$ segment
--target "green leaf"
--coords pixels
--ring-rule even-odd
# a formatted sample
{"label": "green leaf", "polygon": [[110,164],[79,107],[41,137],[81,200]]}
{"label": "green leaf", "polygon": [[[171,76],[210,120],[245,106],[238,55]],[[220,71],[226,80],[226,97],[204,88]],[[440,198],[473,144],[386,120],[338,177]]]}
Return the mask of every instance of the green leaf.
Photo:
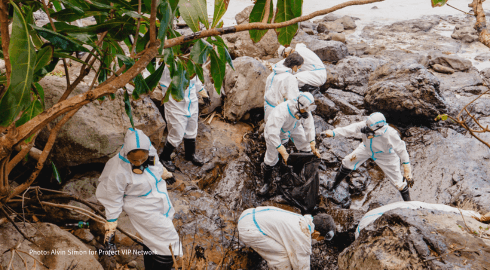
{"label": "green leaf", "polygon": [[190,54],[191,58],[195,63],[199,64],[203,64],[206,62],[209,52],[213,50],[213,48],[209,43],[204,41],[200,38],[194,45],[191,50]]}
{"label": "green leaf", "polygon": [[[175,12],[178,6],[179,2],[179,0],[170,0],[168,1],[171,7],[172,13],[176,13]],[[177,15],[174,16],[178,17]]]}
{"label": "green leaf", "polygon": [[104,11],[84,11],[80,9],[74,9],[76,8],[72,9],[65,9],[55,13],[51,14],[52,17],[59,21],[70,22],[76,21],[76,20],[89,17],[96,16],[108,16],[108,13]]}
{"label": "green leaf", "polygon": [[217,47],[219,55],[219,56],[221,60],[224,64],[227,63],[228,63],[233,70],[234,70],[233,62],[231,57],[226,47],[220,46]]}
{"label": "green leaf", "polygon": [[135,88],[132,93],[132,96],[134,100],[138,100],[142,94],[148,94],[150,91],[150,89],[146,83],[142,75],[140,74],[138,74],[134,79]]}
{"label": "green leaf", "polygon": [[6,126],[13,122],[20,112],[30,105],[31,101],[30,94],[30,90],[33,79],[34,68],[36,57],[35,50],[30,38],[28,26],[18,6],[14,2],[10,2],[14,10],[12,28],[12,33],[9,48],[9,52],[12,69],[10,80],[10,85],[6,92],[0,101],[0,126]]}
{"label": "green leaf", "polygon": [[[28,27],[29,31],[30,36],[31,34],[32,41],[36,47],[38,49],[42,47],[44,43],[37,34],[32,28],[33,27]],[[27,10],[25,19],[28,25],[31,24],[35,24],[34,18],[33,15],[33,8],[27,7],[29,6],[24,6],[24,9]]]}
{"label": "green leaf", "polygon": [[45,108],[44,95],[45,97],[44,90],[40,84],[36,82],[34,82],[33,85],[37,95],[38,95],[40,101],[43,109]]}
{"label": "green leaf", "polygon": [[165,34],[169,23],[172,17],[172,12],[171,7],[169,2],[165,1],[159,5],[159,11],[160,15],[158,18],[160,21],[160,26],[158,30],[158,33],[157,38],[162,42],[161,46],[163,47],[165,39]]}
{"label": "green leaf", "polygon": [[200,81],[204,84],[205,80],[204,81],[203,69],[201,65],[197,64],[195,66],[195,71]]}
{"label": "green leaf", "polygon": [[175,69],[175,65],[174,56],[172,48],[168,48],[164,50],[164,64],[165,62],[168,66],[170,74],[174,74],[173,73]]}
{"label": "green leaf", "polygon": [[302,14],[302,8],[303,0],[293,0],[292,3],[292,11],[295,18],[298,17],[300,17]]}
{"label": "green leaf", "polygon": [[35,99],[31,104],[23,113],[19,119],[15,122],[16,127],[18,127],[26,123],[33,118],[42,112],[43,112],[43,106],[39,100]]}
{"label": "green leaf", "polygon": [[184,92],[187,87],[189,82],[186,77],[186,71],[183,64],[180,60],[176,60],[176,68],[173,74],[171,74],[172,80],[172,81],[167,91],[170,91],[171,94],[173,99],[178,102],[182,100],[184,97]]}
{"label": "green leaf", "polygon": [[52,1],[54,8],[55,6],[56,11],[61,11],[63,9],[59,1],[53,0],[55,1]]}
{"label": "green leaf", "polygon": [[132,111],[130,101],[129,96],[126,90],[124,93],[124,97],[125,111],[128,116],[130,120],[131,125],[133,128],[134,130],[134,123],[132,115]]}
{"label": "green leaf", "polygon": [[48,45],[36,52],[36,63],[34,69],[34,73],[38,72],[39,70],[50,63],[52,59],[54,51],[54,46],[50,45]]}
{"label": "green leaf", "polygon": [[[249,17],[249,21],[250,23],[255,22],[261,22],[265,14],[265,5],[267,0],[257,0],[253,8]],[[254,43],[259,42],[263,36],[267,33],[268,30],[249,30],[249,33],[251,38]],[[273,16],[273,1],[270,1],[270,8],[268,22],[269,24],[272,20]]]}
{"label": "green leaf", "polygon": [[214,85],[217,93],[221,95],[221,88],[224,79],[226,66],[226,62],[224,62],[219,58],[217,53],[213,50],[212,50],[210,54],[211,64],[211,75],[214,81]]}
{"label": "green leaf", "polygon": [[[38,82],[49,73],[53,71],[57,64],[59,60],[59,58],[55,56],[54,56],[51,61],[51,63],[41,68],[38,72],[34,73],[34,77],[33,81],[37,83]],[[57,52],[53,53],[56,54],[56,53]]]}
{"label": "green leaf", "polygon": [[40,27],[34,26],[36,25],[31,25],[38,33],[39,35],[48,40],[57,48],[59,48],[66,51],[73,52],[78,51],[89,52],[88,48],[83,47],[81,43],[77,42],[76,40],[66,36],[64,36],[56,32]]}
{"label": "green leaf", "polygon": [[55,179],[56,179],[59,184],[61,184],[61,179],[58,171],[54,163],[51,160],[51,163],[53,171],[53,175]]}
{"label": "green leaf", "polygon": [[153,91],[156,86],[157,86],[162,75],[165,67],[165,65],[163,62],[158,69],[145,79],[145,81],[151,92],[152,91]]}
{"label": "green leaf", "polygon": [[189,60],[185,62],[185,67],[187,75],[187,78],[190,79],[196,74],[195,69],[195,65],[192,60]]}
{"label": "green leaf", "polygon": [[436,7],[441,7],[445,5],[447,1],[448,0],[431,0],[431,3],[433,8]]}
{"label": "green leaf", "polygon": [[[292,7],[293,9],[294,0],[277,0],[277,11],[275,16],[274,23],[279,23],[291,20],[295,18],[293,11]],[[286,46],[290,44],[292,40],[298,29],[298,23],[281,28],[275,30],[280,44]]]}
{"label": "green leaf", "polygon": [[209,28],[208,16],[207,11],[206,0],[179,0],[179,9],[183,19],[191,29],[194,33],[200,31],[199,22],[203,23],[208,30]]}
{"label": "green leaf", "polygon": [[211,28],[213,28],[216,26],[227,10],[230,0],[215,0],[214,12],[212,25]]}

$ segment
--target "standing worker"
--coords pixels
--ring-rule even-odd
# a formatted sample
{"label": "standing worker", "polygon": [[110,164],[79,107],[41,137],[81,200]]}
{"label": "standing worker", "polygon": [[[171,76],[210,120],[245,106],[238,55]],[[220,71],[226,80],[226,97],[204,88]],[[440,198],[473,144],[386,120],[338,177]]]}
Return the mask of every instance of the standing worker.
{"label": "standing worker", "polygon": [[313,117],[311,113],[316,107],[313,96],[309,93],[301,93],[295,99],[284,102],[275,107],[270,114],[264,130],[264,135],[267,149],[265,155],[263,167],[264,172],[263,177],[264,185],[259,191],[259,195],[264,195],[269,192],[272,176],[273,169],[279,160],[278,156],[279,152],[286,164],[289,156],[284,145],[291,138],[297,149],[303,152],[312,152],[319,157],[320,155],[315,146],[315,129]]}
{"label": "standing worker", "polygon": [[299,54],[304,59],[304,63],[295,75],[297,79],[300,91],[305,92],[312,92],[320,88],[326,82],[327,78],[327,74],[326,69],[322,61],[318,56],[318,55],[306,47],[306,45],[302,43],[297,43],[295,49],[290,47],[286,48],[281,45],[278,50],[279,56],[287,58],[289,55],[295,52]]}
{"label": "standing worker", "polygon": [[282,64],[276,65],[273,66],[272,73],[267,77],[264,98],[264,113],[265,111],[264,119],[266,123],[272,109],[282,102],[296,98],[299,94],[298,82],[293,73],[298,71],[301,67],[304,61],[304,59],[297,53],[291,53]]}
{"label": "standing worker", "polygon": [[142,238],[145,245],[143,250],[154,254],[144,254],[145,269],[158,270],[170,270],[173,264],[171,253],[169,245],[176,256],[182,256],[182,249],[178,234],[172,222],[175,211],[172,206],[167,191],[166,184],[176,182],[172,175],[167,171],[158,160],[156,149],[152,146],[149,138],[141,130],[129,128],[125,136],[124,144],[119,153],[108,161],[100,177],[96,192],[96,196],[105,208],[108,222],[104,226],[106,231],[104,243],[110,246],[113,242],[117,225],[117,220],[123,209],[127,213],[132,224]]}
{"label": "standing worker", "polygon": [[318,214],[313,217],[310,215],[302,215],[274,207],[258,207],[245,210],[240,216],[237,227],[239,232],[239,237],[241,241],[252,248],[266,260],[270,269],[293,270],[305,270],[310,269],[310,261],[312,238],[318,240],[323,236],[325,240],[331,240],[335,233],[335,224],[331,216],[324,214]]}
{"label": "standing worker", "polygon": [[[362,137],[362,143],[350,154],[345,157],[335,177],[334,183],[329,187],[329,191],[335,189],[341,182],[345,178],[354,170],[355,170],[369,158],[373,159],[392,183],[399,191],[404,201],[410,201],[409,187],[413,187],[413,182],[408,154],[405,143],[399,136],[397,131],[388,125],[383,114],[379,112],[375,112],[364,121],[352,124],[344,127],[326,131],[326,137]],[[402,178],[400,168],[400,159],[403,165],[404,173]],[[405,183],[404,178],[407,180]]]}
{"label": "standing worker", "polygon": [[[198,99],[197,92],[201,95],[205,104],[210,104],[210,99],[201,81],[195,76],[189,81],[189,87],[185,90],[183,100],[179,102],[174,100],[170,94],[168,102],[164,104],[165,112],[165,117],[168,128],[168,136],[162,153],[160,157],[162,163],[170,172],[174,172],[176,168],[172,162],[170,157],[175,148],[179,146],[184,139],[185,159],[192,162],[195,166],[202,166],[203,162],[197,158],[195,154],[199,112],[198,103]],[[163,89],[164,96],[171,82],[170,72],[168,68],[166,68],[160,80],[160,84]]]}

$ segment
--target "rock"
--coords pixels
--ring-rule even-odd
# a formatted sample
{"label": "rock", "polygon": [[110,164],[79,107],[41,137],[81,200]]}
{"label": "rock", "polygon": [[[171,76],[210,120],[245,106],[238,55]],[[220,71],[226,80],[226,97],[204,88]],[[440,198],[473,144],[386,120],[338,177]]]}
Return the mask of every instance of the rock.
{"label": "rock", "polygon": [[474,25],[459,25],[455,26],[454,30],[451,36],[453,39],[460,40],[466,43],[471,43],[475,41],[478,41],[478,34],[476,30],[474,29]]}
{"label": "rock", "polygon": [[204,68],[204,86],[210,98],[210,105],[206,107],[200,98],[200,102],[203,104],[200,103],[199,107],[202,114],[208,114],[212,113],[215,109],[222,106],[222,96],[225,96],[224,85],[222,85],[221,89],[220,94],[218,94],[215,88],[214,84],[211,79],[210,72],[207,68]]}
{"label": "rock", "polygon": [[[490,241],[472,234],[464,229],[466,225],[473,231],[477,231],[489,226],[470,218],[462,218],[460,214],[431,210],[396,209],[384,213],[380,218],[365,229],[361,231],[360,235],[355,242],[341,253],[338,259],[340,269],[451,269],[455,268],[462,269],[484,269],[490,267],[490,263],[487,259],[490,254]],[[467,250],[478,250],[478,253],[465,251]]]}
{"label": "rock", "polygon": [[385,61],[373,58],[347,57],[338,62],[335,67],[335,73],[331,76],[333,76],[332,80],[327,80],[326,84],[321,88],[326,89],[332,87],[352,92],[364,96],[368,88],[369,76],[380,66],[387,62]]}
{"label": "rock", "polygon": [[454,69],[453,69],[449,67],[443,66],[439,64],[434,64],[432,67],[434,71],[441,73],[450,74],[454,73]]}
{"label": "rock", "polygon": [[332,13],[330,13],[328,14],[322,18],[323,21],[327,21],[327,22],[331,21],[335,21],[341,18],[340,17],[340,16],[337,15]]}
{"label": "rock", "polygon": [[435,54],[430,55],[430,65],[439,64],[443,66],[449,67],[455,70],[460,71],[466,71],[472,67],[472,65],[471,61],[462,58],[454,55],[450,55],[440,54],[437,53]]}
{"label": "rock", "polygon": [[262,108],[264,103],[264,95],[266,79],[271,71],[258,61],[250,57],[241,57],[234,60],[233,62],[235,70],[228,68],[225,77],[225,89],[226,95],[223,108],[223,115],[227,120],[234,121],[240,120],[245,113],[255,108]]}
{"label": "rock", "polygon": [[239,25],[244,23],[248,23],[250,14],[253,8],[253,5],[247,7],[243,10],[235,15],[235,19],[238,26]]}
{"label": "rock", "polygon": [[303,29],[305,32],[306,33],[309,35],[314,35],[315,33],[313,29],[305,28],[307,29]]}
{"label": "rock", "polygon": [[352,105],[341,96],[332,93],[326,96],[330,97],[328,98],[331,100],[335,103],[341,112],[346,115],[358,115],[362,114],[362,113],[359,109]]}
{"label": "rock", "polygon": [[137,266],[137,262],[136,261],[132,261],[130,262],[126,265],[130,268],[136,268]]}
{"label": "rock", "polygon": [[349,55],[353,56],[372,55],[377,54],[380,50],[384,50],[384,46],[376,46],[374,47],[369,45],[365,43],[360,43],[358,44],[348,44],[347,46]]}
{"label": "rock", "polygon": [[326,213],[330,215],[334,219],[336,226],[336,234],[343,233],[348,233],[353,242],[355,240],[354,233],[361,219],[364,215],[366,211],[358,210],[344,209],[330,208],[326,208]]}
{"label": "rock", "polygon": [[329,36],[331,40],[335,41],[339,41],[343,43],[345,43],[346,39],[344,34],[342,33],[332,33],[334,32],[328,34],[328,36]]}
{"label": "rock", "polygon": [[344,31],[344,27],[342,24],[342,23],[336,21],[334,22],[323,22],[318,25],[317,28],[318,33],[324,33],[335,32],[339,33]]}
{"label": "rock", "polygon": [[[9,223],[0,227],[0,249],[3,253],[0,258],[0,268],[9,269],[8,265],[12,255],[9,249],[15,247],[19,244],[17,249],[28,253],[37,260],[42,262],[50,269],[69,269],[75,265],[77,269],[84,269],[88,270],[99,269],[103,269],[88,247],[76,237],[53,224],[49,223],[41,223],[33,224],[20,222],[16,225],[24,232],[31,237],[33,242],[38,245],[35,245],[25,239],[14,227],[11,223]],[[38,262],[35,262],[31,257],[21,253],[27,265],[27,267],[19,256],[13,256],[12,269],[42,269]]]}
{"label": "rock", "polygon": [[303,43],[311,50],[317,54],[322,61],[326,61],[330,62],[335,63],[344,58],[348,55],[347,46],[341,42],[337,41],[326,41],[320,40],[313,36],[310,36],[303,32],[297,34],[293,40],[291,46],[295,46],[298,43]]}
{"label": "rock", "polygon": [[315,101],[315,105],[317,105],[317,107],[315,111],[314,110],[315,114],[320,116],[324,119],[330,119],[334,118],[337,113],[339,109],[334,102],[329,99],[322,94],[321,92],[317,91],[316,90],[313,94]]}
{"label": "rock", "polygon": [[256,195],[254,178],[252,173],[253,171],[253,165],[247,155],[243,154],[236,159],[229,162],[224,170],[222,179],[218,181],[210,188],[211,190],[210,194],[215,198],[221,199],[229,209],[233,209],[236,211],[243,211],[246,209],[253,207],[256,200]]}
{"label": "rock", "polygon": [[277,39],[277,36],[274,30],[269,30],[262,38],[259,42],[255,43],[251,40],[250,36],[248,31],[223,35],[224,40],[229,49],[229,52],[233,59],[244,56],[263,58],[272,58],[276,54],[278,49],[280,45]]}
{"label": "rock", "polygon": [[[123,143],[125,133],[131,125],[128,117],[125,113],[122,90],[117,90],[115,100],[106,99],[102,104],[96,101],[83,106],[61,129],[52,151],[53,160],[57,166],[73,166],[90,163],[104,163],[118,151]],[[166,124],[158,109],[148,96],[144,96],[139,100],[131,102],[132,110],[135,127],[144,131],[150,138],[154,146],[159,150]],[[48,76],[39,82],[44,89],[46,108],[52,107],[59,99],[64,92],[66,85],[66,79],[53,76]],[[72,96],[88,91],[88,85],[82,83],[73,91]],[[49,133],[45,128],[38,137],[40,143],[47,141]],[[52,123],[57,123],[61,117]]]}
{"label": "rock", "polygon": [[415,53],[410,52],[406,50],[401,50],[397,49],[395,50],[382,50],[376,53],[374,57],[383,59],[387,61],[398,62],[412,61],[422,65],[427,68],[428,66],[429,68],[429,58],[426,56],[421,54]]}
{"label": "rock", "polygon": [[488,61],[490,61],[490,53],[484,53],[477,55],[474,59],[477,61],[483,62]]}
{"label": "rock", "polygon": [[424,118],[426,122],[429,118],[433,118],[446,110],[446,104],[440,92],[440,81],[423,66],[413,61],[407,61],[402,63],[396,63],[390,62],[378,67],[372,74],[369,80],[369,88],[365,96],[365,103],[372,111],[382,111],[387,113],[396,121],[408,121],[407,116]]}
{"label": "rock", "polygon": [[358,109],[363,109],[364,107],[364,99],[361,95],[351,92],[341,90],[332,88],[329,88],[325,93],[325,95],[329,98],[336,104],[336,100],[342,99],[343,100],[349,104],[356,107]]}
{"label": "rock", "polygon": [[81,228],[83,229],[76,229],[73,234],[81,240],[86,243],[90,243],[94,238],[93,234],[91,233],[89,229],[85,229]]}
{"label": "rock", "polygon": [[480,73],[482,77],[488,80],[490,79],[490,68],[487,68],[482,70],[481,69]]}
{"label": "rock", "polygon": [[406,32],[411,33],[423,31],[423,32],[427,32],[439,24],[439,21],[437,17],[433,16],[429,17],[421,17],[424,19],[418,19],[408,20],[397,22],[394,23],[389,26],[387,26],[388,29],[394,32]]}
{"label": "rock", "polygon": [[334,127],[330,125],[323,119],[323,118],[317,115],[313,115],[315,126],[315,134],[319,134],[326,131],[326,130],[331,129]]}
{"label": "rock", "polygon": [[313,23],[309,21],[302,21],[304,22],[300,22],[299,25],[300,29],[302,29],[306,31],[306,29],[316,30],[316,24]]}
{"label": "rock", "polygon": [[343,16],[343,17],[334,21],[334,22],[339,23],[343,25],[344,30],[352,30],[356,28],[357,27],[355,22],[352,18],[352,17],[347,16]]}

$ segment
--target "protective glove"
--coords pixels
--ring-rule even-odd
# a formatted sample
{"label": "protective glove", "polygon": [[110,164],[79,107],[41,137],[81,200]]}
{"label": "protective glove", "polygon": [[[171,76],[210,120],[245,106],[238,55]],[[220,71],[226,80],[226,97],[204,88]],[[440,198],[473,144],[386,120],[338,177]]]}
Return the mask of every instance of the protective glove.
{"label": "protective glove", "polygon": [[321,158],[321,156],[318,150],[319,149],[316,149],[315,145],[316,145],[315,141],[311,141],[313,142],[310,142],[310,145],[312,153],[316,155],[319,158]]}
{"label": "protective glove", "polygon": [[164,170],[161,177],[165,180],[168,185],[171,185],[176,182],[176,180],[171,172],[169,172],[164,166]]}
{"label": "protective glove", "polygon": [[325,133],[326,136],[329,137],[334,137],[334,135],[333,130],[327,130]]}
{"label": "protective glove", "polygon": [[289,155],[287,152],[286,148],[282,145],[278,148],[277,149],[278,151],[281,155],[282,156],[285,163],[287,166],[287,162]]}
{"label": "protective glove", "polygon": [[113,222],[106,222],[104,226],[105,232],[104,242],[106,250],[111,251],[116,251],[116,247],[114,242],[116,227],[117,229],[117,220]]}
{"label": "protective glove", "polygon": [[410,189],[413,186],[414,182],[412,176],[410,164],[403,164],[404,172],[404,177],[407,181],[407,184]]}

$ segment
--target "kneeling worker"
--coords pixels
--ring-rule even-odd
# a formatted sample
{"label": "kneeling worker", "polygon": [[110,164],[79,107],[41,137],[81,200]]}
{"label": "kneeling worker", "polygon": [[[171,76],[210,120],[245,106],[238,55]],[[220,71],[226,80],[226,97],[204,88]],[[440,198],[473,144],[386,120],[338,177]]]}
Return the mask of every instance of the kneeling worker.
{"label": "kneeling worker", "polygon": [[313,117],[310,113],[317,107],[313,103],[315,98],[309,93],[300,93],[298,97],[292,100],[289,100],[280,104],[272,110],[267,120],[264,131],[264,135],[267,149],[265,155],[263,168],[264,172],[264,186],[260,189],[259,194],[264,195],[269,192],[273,169],[279,160],[278,156],[279,152],[286,163],[289,156],[284,145],[291,138],[297,149],[303,152],[312,152],[319,157],[321,156],[315,146],[315,129]]}
{"label": "kneeling worker", "polygon": [[156,149],[152,146],[149,138],[140,130],[130,128],[126,134],[123,146],[119,152],[107,162],[100,177],[96,192],[96,197],[105,208],[107,220],[105,227],[106,232],[104,243],[109,247],[114,247],[113,242],[117,225],[117,220],[123,209],[127,213],[133,226],[141,237],[145,245],[143,250],[149,252],[151,250],[153,254],[144,254],[144,260],[145,269],[154,270],[171,270],[173,262],[169,245],[173,251],[176,256],[182,256],[182,249],[178,234],[172,222],[175,211],[170,201],[166,186],[167,182],[171,184],[175,182],[172,174],[167,171],[158,160]]}
{"label": "kneeling worker", "polygon": [[[413,184],[408,152],[407,153],[405,142],[399,137],[398,132],[387,124],[384,115],[379,112],[375,112],[364,121],[352,124],[348,126],[326,131],[326,136],[331,137],[362,137],[362,143],[350,154],[344,158],[336,176],[333,185],[328,188],[331,190],[335,189],[341,182],[345,178],[354,170],[355,170],[369,158],[373,159],[392,183],[400,192],[404,201],[410,201],[409,189]],[[403,165],[404,173],[402,178],[400,168],[400,159]],[[406,183],[403,178],[407,179]]]}
{"label": "kneeling worker", "polygon": [[245,210],[240,216],[237,227],[239,232],[239,239],[245,244],[253,249],[260,254],[262,258],[266,260],[270,269],[293,270],[303,270],[310,269],[310,261],[312,238],[318,240],[323,236],[325,240],[331,240],[335,232],[335,224],[331,216],[324,214],[318,214],[313,217],[310,215],[302,215],[274,207],[258,207]]}

